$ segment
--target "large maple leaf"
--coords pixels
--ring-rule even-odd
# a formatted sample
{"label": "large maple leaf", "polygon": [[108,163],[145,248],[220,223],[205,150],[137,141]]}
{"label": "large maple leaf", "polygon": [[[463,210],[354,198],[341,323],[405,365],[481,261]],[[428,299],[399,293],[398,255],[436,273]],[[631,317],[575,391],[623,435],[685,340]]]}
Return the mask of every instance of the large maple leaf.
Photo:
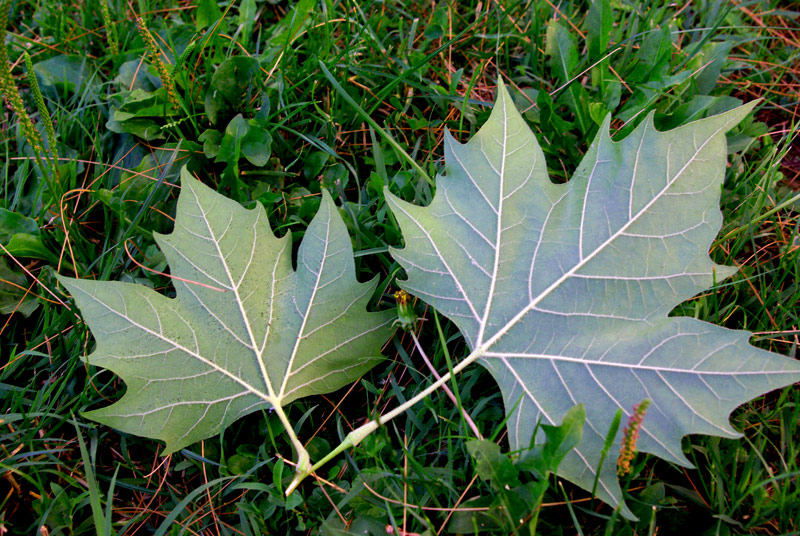
{"label": "large maple leaf", "polygon": [[164,455],[216,434],[239,417],[270,406],[279,414],[303,462],[308,462],[282,407],[299,397],[330,392],[359,377],[379,360],[381,346],[389,336],[390,312],[367,313],[366,306],[377,283],[357,283],[350,237],[329,195],[324,191],[320,209],[306,231],[298,253],[297,270],[292,269],[292,237],[276,238],[271,232],[263,206],[249,211],[193,179],[184,167],[174,231],[168,236],[155,236],[169,263],[177,298],[169,298],[142,285],[60,278],[78,305],[98,344],[86,362],[112,370],[124,380],[128,389],[122,399],[110,406],[85,413],[86,417],[134,434],[166,441]]}
{"label": "large maple leaf", "polygon": [[[558,424],[568,409],[581,402],[586,407],[586,424],[581,442],[559,468],[559,475],[591,491],[605,438],[618,408],[629,416],[637,403],[648,398],[652,403],[640,430],[638,449],[684,466],[691,466],[681,449],[681,437],[695,432],[733,438],[739,435],[728,423],[729,413],[738,405],[765,392],[800,380],[800,362],[750,346],[748,332],[734,331],[691,318],[667,316],[675,306],[734,273],[734,268],[713,264],[707,252],[721,225],[719,199],[726,158],[726,133],[751,111],[752,104],[666,132],[655,130],[651,114],[624,141],[612,142],[607,118],[572,179],[564,185],[549,181],[542,151],[501,83],[491,118],[468,144],[461,145],[448,135],[445,142],[446,175],[438,176],[436,196],[428,207],[418,207],[388,195],[389,203],[402,229],[406,248],[391,251],[409,275],[399,286],[431,304],[457,324],[472,351],[466,361],[478,360],[498,381],[509,416],[508,427],[512,450],[529,448],[537,422]],[[601,467],[597,495],[607,503],[620,504],[621,494],[612,459]]]}

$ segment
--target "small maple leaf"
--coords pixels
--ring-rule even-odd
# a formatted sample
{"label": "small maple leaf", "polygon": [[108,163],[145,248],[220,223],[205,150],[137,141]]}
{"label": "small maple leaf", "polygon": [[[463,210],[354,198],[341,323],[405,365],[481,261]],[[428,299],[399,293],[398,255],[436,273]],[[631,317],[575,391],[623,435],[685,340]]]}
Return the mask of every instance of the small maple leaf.
{"label": "small maple leaf", "polygon": [[324,189],[320,209],[306,231],[298,253],[297,270],[292,270],[292,237],[275,238],[261,204],[249,211],[193,179],[184,167],[174,231],[168,236],[155,236],[170,265],[177,298],[170,299],[142,285],[59,278],[76,301],[97,342],[96,350],[84,360],[90,364],[110,369],[124,380],[128,389],[122,399],[112,405],[83,414],[89,418],[130,433],[166,441],[165,455],[218,433],[237,418],[271,406],[281,418],[302,459],[304,450],[295,438],[283,406],[300,397],[330,392],[359,377],[379,361],[381,346],[390,334],[392,312],[366,312],[366,306],[378,282],[360,283],[356,280],[352,247],[346,228],[329,195]]}

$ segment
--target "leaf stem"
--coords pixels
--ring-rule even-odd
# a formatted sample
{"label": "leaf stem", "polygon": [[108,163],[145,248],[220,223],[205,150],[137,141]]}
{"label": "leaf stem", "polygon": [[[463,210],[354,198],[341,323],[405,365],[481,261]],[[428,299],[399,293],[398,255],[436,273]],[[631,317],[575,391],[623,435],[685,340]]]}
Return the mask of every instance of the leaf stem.
{"label": "leaf stem", "polygon": [[[304,474],[308,474],[314,470],[311,468],[310,457],[307,451],[293,429],[292,425],[282,407],[275,405],[273,407],[287,434],[296,452],[297,460],[296,470],[297,475]],[[287,489],[286,493],[287,497],[299,482],[295,483],[297,476],[294,477],[296,478],[292,481]]]}
{"label": "leaf stem", "polygon": [[301,470],[300,464],[298,464],[296,476],[286,490],[286,496],[290,495],[305,478],[318,470],[328,462],[343,452],[358,445],[365,438],[384,424],[403,413],[451,380],[451,378],[485,354],[487,346],[483,344],[453,368],[415,396],[387,413],[358,427],[350,432],[338,446],[318,462],[305,471]]}

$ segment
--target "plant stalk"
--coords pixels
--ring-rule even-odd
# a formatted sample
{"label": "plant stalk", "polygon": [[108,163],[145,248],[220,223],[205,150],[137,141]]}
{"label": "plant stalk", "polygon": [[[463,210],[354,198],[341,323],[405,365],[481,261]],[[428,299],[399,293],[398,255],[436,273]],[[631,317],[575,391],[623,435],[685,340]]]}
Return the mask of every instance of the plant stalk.
{"label": "plant stalk", "polygon": [[[302,474],[309,475],[314,469],[311,465],[310,456],[302,443],[299,439],[294,430],[292,425],[282,407],[275,405],[273,407],[279,419],[283,425],[286,433],[289,437],[292,444],[296,452],[297,463],[296,468],[297,474]],[[300,482],[295,483],[297,475],[286,490],[287,497]]]}
{"label": "plant stalk", "polygon": [[286,490],[286,496],[290,495],[305,478],[316,471],[343,452],[358,445],[365,438],[384,424],[403,413],[450,381],[452,377],[474,362],[484,354],[488,345],[484,344],[473,352],[449,371],[442,376],[415,396],[387,413],[372,420],[351,431],[339,445],[318,462],[306,470],[302,470],[299,463],[295,477]]}

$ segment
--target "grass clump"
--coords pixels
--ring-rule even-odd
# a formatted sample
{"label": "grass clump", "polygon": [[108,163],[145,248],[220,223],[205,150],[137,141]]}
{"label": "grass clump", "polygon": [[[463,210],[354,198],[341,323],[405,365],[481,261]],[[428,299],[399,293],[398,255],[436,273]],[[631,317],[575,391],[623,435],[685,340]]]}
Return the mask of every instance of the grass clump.
{"label": "grass clump", "polygon": [[[541,478],[505,455],[502,398],[479,366],[465,371],[453,392],[457,405],[441,392],[385,427],[289,497],[282,495],[293,468],[275,453],[292,451],[274,414],[256,415],[240,420],[220,436],[161,459],[158,444],[83,421],[79,412],[118,397],[124,387],[112,374],[80,362],[93,343],[86,328],[69,308],[53,274],[131,281],[171,293],[165,259],[154,244],[153,233],[170,231],[177,195],[177,171],[185,164],[230,198],[266,207],[273,229],[300,238],[317,209],[323,187],[337,197],[354,242],[361,281],[380,276],[384,305],[389,306],[399,268],[387,252],[402,240],[383,198],[383,188],[418,204],[428,204],[434,190],[428,179],[442,169],[444,129],[464,141],[486,120],[498,76],[507,81],[517,105],[539,137],[551,176],[562,181],[570,178],[603,118],[610,112],[616,137],[625,135],[652,110],[659,129],[671,128],[760,97],[758,112],[728,136],[733,155],[721,197],[725,222],[711,253],[716,262],[739,266],[739,274],[677,308],[676,313],[754,332],[756,345],[794,357],[797,348],[800,250],[800,158],[795,145],[799,46],[796,18],[774,4],[628,2],[496,3],[313,2],[140,2],[134,6],[113,1],[33,4],[0,1],[0,87],[7,102],[0,134],[4,154],[0,238],[5,259],[16,275],[0,280],[0,299],[40,303],[27,317],[19,311],[0,317],[3,494],[0,498],[0,527],[11,534],[169,533],[250,534],[387,534],[512,534],[577,532],[584,534],[789,534],[800,530],[798,390],[785,389],[741,408],[732,418],[744,441],[690,436],[683,447],[697,469],[683,469],[641,455],[633,456],[622,483],[639,522],[628,521],[579,490],[549,478],[540,502],[525,499]],[[415,334],[398,331],[384,352],[388,360],[352,386],[332,395],[299,401],[289,409],[309,452],[320,459],[352,428],[425,387],[430,370],[413,343],[420,338],[433,368],[444,372],[467,351],[456,327],[418,304]],[[500,447],[479,446],[461,407],[486,440]],[[486,477],[491,464],[508,469],[508,480]],[[12,67],[25,62],[29,79],[14,79]],[[59,165],[47,167],[48,152]]]}

